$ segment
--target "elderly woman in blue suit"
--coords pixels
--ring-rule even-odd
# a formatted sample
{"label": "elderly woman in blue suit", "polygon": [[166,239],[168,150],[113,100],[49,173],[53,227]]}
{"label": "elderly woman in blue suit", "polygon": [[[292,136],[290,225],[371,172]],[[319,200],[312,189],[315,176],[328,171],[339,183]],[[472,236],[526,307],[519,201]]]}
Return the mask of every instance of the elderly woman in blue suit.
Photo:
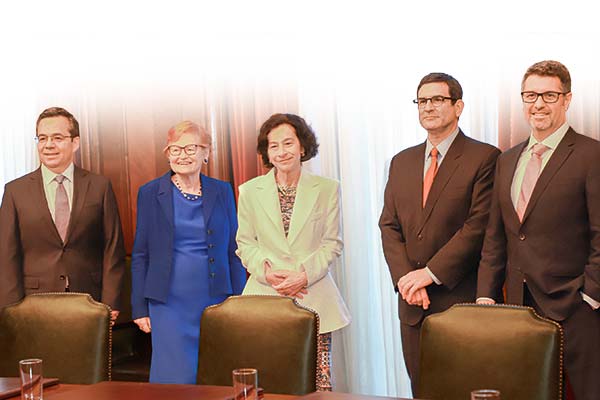
{"label": "elderly woman in blue suit", "polygon": [[143,332],[152,332],[152,355],[150,375],[150,382],[192,384],[196,380],[201,314],[206,307],[224,301],[228,296],[242,293],[246,280],[246,272],[236,254],[237,219],[232,190],[228,183],[200,174],[202,165],[207,163],[210,151],[211,137],[203,128],[190,121],[184,121],[169,129],[165,150],[171,169],[168,173],[142,186],[138,192],[137,226],[132,257],[132,310],[134,321]]}

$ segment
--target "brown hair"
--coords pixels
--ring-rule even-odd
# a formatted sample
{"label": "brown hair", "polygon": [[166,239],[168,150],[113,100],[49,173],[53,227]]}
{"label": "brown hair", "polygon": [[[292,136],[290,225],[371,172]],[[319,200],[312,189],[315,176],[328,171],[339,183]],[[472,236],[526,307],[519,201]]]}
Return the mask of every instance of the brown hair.
{"label": "brown hair", "polygon": [[568,69],[560,62],[552,60],[544,60],[534,64],[528,68],[523,77],[521,85],[521,90],[523,90],[526,79],[531,75],[535,75],[547,77],[558,77],[561,82],[563,92],[567,93],[571,91],[571,78]]}
{"label": "brown hair", "polygon": [[286,124],[294,128],[295,133],[304,151],[304,155],[300,158],[302,162],[310,160],[318,154],[318,149],[319,145],[317,141],[315,133],[302,117],[294,114],[278,113],[271,116],[261,126],[257,140],[257,151],[261,156],[265,167],[270,168],[274,166],[269,162],[268,153],[268,135],[272,130],[281,125]]}
{"label": "brown hair", "polygon": [[48,118],[61,116],[66,118],[70,124],[70,128],[69,132],[72,137],[80,137],[79,124],[73,115],[64,108],[56,107],[52,107],[44,110],[39,116],[36,122],[36,136],[38,129],[41,120]]}
{"label": "brown hair", "polygon": [[462,99],[463,93],[462,88],[460,84],[455,78],[448,74],[439,72],[435,72],[428,74],[422,78],[417,88],[417,95],[418,97],[418,92],[423,85],[430,83],[435,83],[442,82],[448,85],[450,97],[452,98],[452,104],[454,104],[458,99]]}

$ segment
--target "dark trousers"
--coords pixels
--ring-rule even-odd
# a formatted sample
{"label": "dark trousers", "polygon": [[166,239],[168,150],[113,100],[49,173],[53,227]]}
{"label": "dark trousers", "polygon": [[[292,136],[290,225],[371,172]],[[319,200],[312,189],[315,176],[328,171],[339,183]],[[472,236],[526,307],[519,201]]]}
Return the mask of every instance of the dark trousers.
{"label": "dark trousers", "polygon": [[[571,316],[563,321],[559,321],[563,329],[564,337],[564,367],[575,396],[575,400],[600,400],[600,310],[593,310],[583,299]],[[524,285],[524,304],[534,308],[539,315],[546,317],[533,298],[526,285]]]}
{"label": "dark trousers", "polygon": [[420,342],[420,334],[422,322],[420,322],[416,325],[412,326],[401,322],[401,337],[403,350],[403,354],[405,363],[409,377],[410,377],[413,396],[417,394],[416,390],[419,377]]}

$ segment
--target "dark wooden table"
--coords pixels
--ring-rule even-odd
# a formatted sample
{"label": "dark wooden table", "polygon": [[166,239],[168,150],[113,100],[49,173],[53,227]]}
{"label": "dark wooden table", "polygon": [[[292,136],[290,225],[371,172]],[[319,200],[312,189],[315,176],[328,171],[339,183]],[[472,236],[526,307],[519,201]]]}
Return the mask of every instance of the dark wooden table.
{"label": "dark wooden table", "polygon": [[[102,382],[91,385],[70,385],[60,384],[54,387],[50,387],[44,391],[44,399],[51,400],[133,400],[137,399],[144,400],[194,400],[198,399],[207,400],[225,400],[232,397],[232,388],[224,386],[194,385],[157,384],[134,382]],[[272,394],[265,394],[264,400],[295,400],[299,396]]]}
{"label": "dark wooden table", "polygon": [[[110,382],[102,382],[91,385],[58,384],[44,389],[44,400],[51,400],[156,400],[229,400],[232,395],[232,388],[225,386],[191,385],[157,384],[134,382],[123,382],[114,381]],[[300,396],[265,393],[264,400],[385,400],[404,400],[399,398],[371,396],[333,392],[316,392],[304,396]]]}
{"label": "dark wooden table", "polygon": [[357,394],[353,394],[337,392],[316,392],[303,396],[296,397],[297,399],[308,400],[408,400],[404,398],[387,397],[379,396],[373,396]]}

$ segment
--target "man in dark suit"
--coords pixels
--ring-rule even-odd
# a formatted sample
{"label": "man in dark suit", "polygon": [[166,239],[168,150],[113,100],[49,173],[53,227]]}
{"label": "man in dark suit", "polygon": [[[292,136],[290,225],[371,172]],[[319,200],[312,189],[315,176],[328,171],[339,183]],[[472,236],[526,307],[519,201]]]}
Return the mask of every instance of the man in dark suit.
{"label": "man in dark suit", "polygon": [[524,75],[521,88],[524,114],[531,128],[531,134],[528,140],[505,152],[498,160],[490,219],[486,234],[479,271],[478,303],[503,302],[502,286],[506,284],[507,303],[531,305],[540,315],[560,322],[564,330],[566,371],[577,400],[598,399],[600,395],[600,319],[600,192],[600,143],[577,133],[567,124],[566,115],[571,99],[571,77],[566,67],[557,61],[542,61],[531,66]]}
{"label": "man in dark suit", "polygon": [[36,142],[41,165],[37,170],[6,184],[0,211],[0,307],[19,301],[24,296],[31,293],[72,291],[89,293],[95,299],[111,306],[113,321],[117,317],[120,307],[120,299],[124,273],[124,246],[117,204],[109,180],[73,165],[74,154],[79,148],[79,126],[77,120],[67,111],[61,108],[49,108],[40,115],[36,124]]}
{"label": "man in dark suit", "polygon": [[474,301],[477,279],[476,275],[485,228],[487,223],[495,163],[499,150],[490,145],[479,142],[464,135],[457,125],[463,109],[462,88],[456,79],[444,73],[433,73],[424,77],[419,84],[415,102],[418,106],[420,124],[427,130],[428,136],[425,143],[405,150],[396,155],[391,162],[383,209],[379,224],[382,234],[383,249],[395,289],[400,293],[399,310],[404,357],[414,392],[418,381],[419,339],[422,320],[427,315],[443,311],[455,303]]}

